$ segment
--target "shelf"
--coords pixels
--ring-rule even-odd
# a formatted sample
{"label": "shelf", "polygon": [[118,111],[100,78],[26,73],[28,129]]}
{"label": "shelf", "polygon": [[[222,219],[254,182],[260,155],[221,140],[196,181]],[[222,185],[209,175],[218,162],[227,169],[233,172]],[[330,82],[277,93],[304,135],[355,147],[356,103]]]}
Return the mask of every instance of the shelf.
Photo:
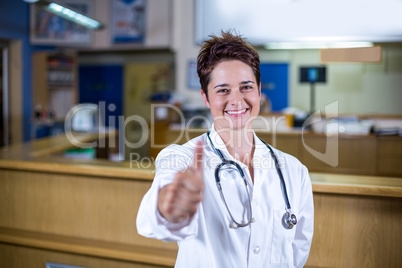
{"label": "shelf", "polygon": [[33,54],[33,106],[34,107],[40,106],[43,113],[49,114],[51,111],[56,117],[61,118],[65,117],[72,107],[78,103],[78,76],[77,57],[75,53],[65,53],[40,51]]}

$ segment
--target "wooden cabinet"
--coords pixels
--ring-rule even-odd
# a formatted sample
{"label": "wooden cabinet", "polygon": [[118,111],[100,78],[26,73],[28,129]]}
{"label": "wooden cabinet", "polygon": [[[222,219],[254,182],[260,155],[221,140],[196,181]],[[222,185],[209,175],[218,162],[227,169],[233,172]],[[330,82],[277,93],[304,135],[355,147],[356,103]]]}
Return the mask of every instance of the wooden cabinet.
{"label": "wooden cabinet", "polygon": [[[370,135],[366,136],[342,135],[331,137],[327,137],[321,134],[308,133],[304,134],[296,133],[278,133],[260,132],[256,131],[259,137],[274,147],[280,150],[296,157],[312,172],[337,173],[363,175],[386,176],[402,176],[402,168],[401,164],[402,156],[402,138],[397,136],[387,137]],[[182,144],[191,139],[205,132],[207,130],[192,130],[190,131],[172,130],[165,126],[164,129],[159,128],[156,132],[158,137],[166,146],[172,143]],[[155,150],[150,149],[154,158],[161,149]]]}
{"label": "wooden cabinet", "polygon": [[349,174],[372,175],[376,175],[376,137],[372,136],[349,136],[327,137],[324,135],[315,135],[307,135],[301,142],[301,138],[299,135],[300,143],[300,148],[301,155],[294,155],[312,171],[319,172],[340,173]]}
{"label": "wooden cabinet", "polygon": [[402,172],[402,138],[395,136],[384,136],[378,138],[378,157],[377,168],[379,173],[383,175],[396,176],[401,176]]}
{"label": "wooden cabinet", "polygon": [[376,141],[376,137],[372,136],[346,136],[328,137],[321,135],[308,133],[304,135],[295,133],[277,133],[273,136],[272,133],[257,132],[258,136],[276,148],[282,151],[292,155],[299,159],[303,164],[307,166],[310,171],[315,172],[341,173],[348,174],[376,175],[376,152],[377,148]]}
{"label": "wooden cabinet", "polygon": [[271,133],[265,133],[261,132],[263,133],[258,133],[258,137],[266,142],[275,148],[276,148],[286,153],[293,155],[293,156],[300,155],[300,149],[299,142],[296,135],[274,135]]}
{"label": "wooden cabinet", "polygon": [[78,101],[78,89],[77,56],[73,53],[41,52],[35,52],[32,59],[32,63],[33,85],[32,83],[33,106],[35,110],[36,117],[40,117],[38,114],[41,110],[41,116],[44,117],[50,117],[56,120],[63,120],[68,112]]}

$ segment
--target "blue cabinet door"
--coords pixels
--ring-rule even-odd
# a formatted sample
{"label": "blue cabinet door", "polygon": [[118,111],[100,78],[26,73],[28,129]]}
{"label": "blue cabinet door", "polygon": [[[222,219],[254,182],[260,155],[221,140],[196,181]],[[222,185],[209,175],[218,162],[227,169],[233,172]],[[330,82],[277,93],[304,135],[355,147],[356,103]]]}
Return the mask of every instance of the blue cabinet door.
{"label": "blue cabinet door", "polygon": [[261,63],[260,66],[261,74],[262,94],[265,94],[269,99],[271,103],[271,107],[272,111],[280,111],[287,107],[288,107],[288,63]]}
{"label": "blue cabinet door", "polygon": [[[123,66],[119,65],[81,65],[79,68],[79,103],[94,103],[100,105],[102,101],[105,108],[105,118],[103,118],[105,125],[118,128],[118,116],[123,116]],[[114,118],[114,125],[109,123],[109,119]]]}

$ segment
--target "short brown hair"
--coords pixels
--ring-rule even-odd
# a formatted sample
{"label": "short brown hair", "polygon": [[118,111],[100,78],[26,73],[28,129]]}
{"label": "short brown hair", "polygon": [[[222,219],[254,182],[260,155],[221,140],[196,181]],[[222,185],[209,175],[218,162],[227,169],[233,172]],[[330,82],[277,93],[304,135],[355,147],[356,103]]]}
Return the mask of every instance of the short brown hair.
{"label": "short brown hair", "polygon": [[201,48],[197,58],[197,72],[200,80],[201,88],[208,98],[208,85],[210,81],[212,72],[218,63],[230,60],[239,60],[251,67],[256,78],[257,86],[260,84],[260,62],[258,53],[247,40],[236,34],[232,34],[232,31],[221,32],[221,37],[213,35],[210,35],[211,39],[205,41]]}

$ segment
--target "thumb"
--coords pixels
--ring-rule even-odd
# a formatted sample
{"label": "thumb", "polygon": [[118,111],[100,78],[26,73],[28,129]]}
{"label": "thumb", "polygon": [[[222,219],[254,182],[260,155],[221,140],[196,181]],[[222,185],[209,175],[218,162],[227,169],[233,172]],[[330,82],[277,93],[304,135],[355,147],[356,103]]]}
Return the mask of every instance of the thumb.
{"label": "thumb", "polygon": [[203,145],[202,141],[198,141],[195,148],[194,153],[194,157],[192,165],[192,169],[196,172],[200,172],[200,174],[203,170]]}

